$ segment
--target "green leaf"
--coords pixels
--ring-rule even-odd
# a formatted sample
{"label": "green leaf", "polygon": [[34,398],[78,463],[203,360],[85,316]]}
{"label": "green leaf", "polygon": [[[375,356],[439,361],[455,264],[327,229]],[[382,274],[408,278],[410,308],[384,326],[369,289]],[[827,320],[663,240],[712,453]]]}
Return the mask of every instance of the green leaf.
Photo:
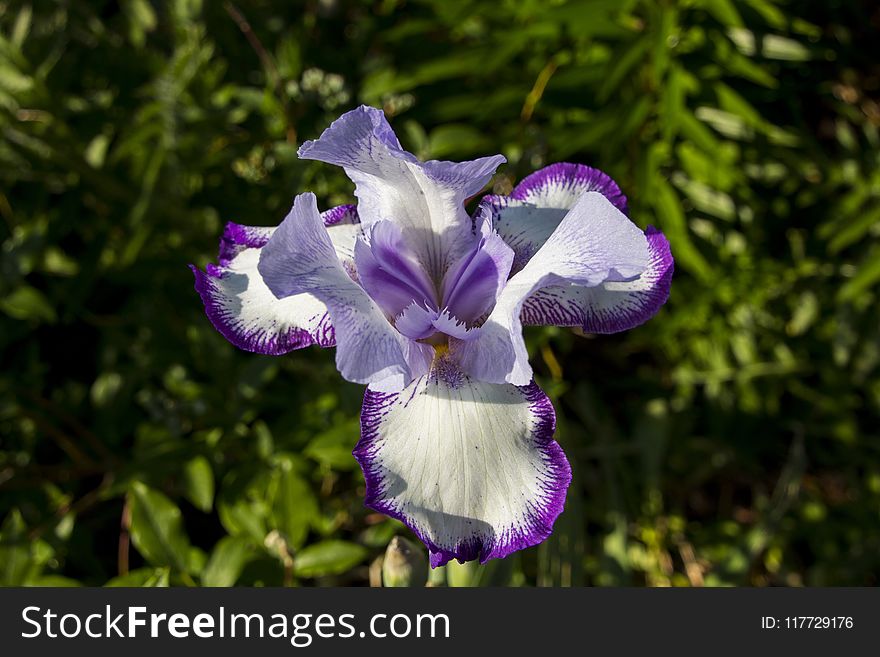
{"label": "green leaf", "polygon": [[880,224],[880,204],[872,208],[862,209],[853,217],[847,217],[847,222],[834,222],[830,225],[835,231],[828,245],[829,251],[833,253],[838,253],[845,248],[857,242],[865,237]]}
{"label": "green leaf", "polygon": [[673,65],[670,69],[666,82],[665,92],[662,97],[663,127],[663,137],[665,141],[670,141],[677,131],[678,125],[678,118],[684,112],[685,98],[685,72],[679,65]]}
{"label": "green leaf", "polygon": [[725,27],[743,27],[743,21],[735,6],[731,0],[705,0],[705,9],[710,13]]}
{"label": "green leaf", "polygon": [[666,234],[676,261],[680,263],[703,281],[707,282],[712,279],[712,268],[693,243],[690,238],[685,216],[678,197],[672,186],[661,177],[657,177],[654,182],[655,191],[653,199],[660,226]]}
{"label": "green leaf", "polygon": [[748,5],[762,16],[765,21],[772,27],[776,29],[784,29],[788,21],[788,19],[784,11],[775,6],[771,0],[745,0]]}
{"label": "green leaf", "polygon": [[132,43],[138,48],[143,47],[147,33],[155,29],[157,22],[156,15],[148,0],[125,0],[122,4],[123,10],[128,20],[129,26],[129,37]]}
{"label": "green leaf", "polygon": [[140,482],[134,482],[127,493],[127,499],[131,509],[131,538],[135,547],[147,561],[156,566],[167,566],[178,572],[186,572],[189,568],[189,556],[190,544],[184,530],[180,509],[166,496]]}
{"label": "green leaf", "polygon": [[214,494],[214,477],[210,462],[203,456],[196,456],[187,463],[184,470],[185,480],[185,493],[188,499],[199,509],[207,513],[212,509]]}
{"label": "green leaf", "polygon": [[26,536],[26,525],[18,509],[13,509],[6,517],[0,530],[0,583],[4,586],[22,586],[37,570],[37,565],[32,553],[31,547],[32,543]]}
{"label": "green leaf", "polygon": [[114,577],[104,584],[105,587],[169,587],[169,568],[153,568],[145,567],[139,569],[133,570],[125,575]]}
{"label": "green leaf", "polygon": [[478,572],[481,567],[478,561],[470,561],[460,564],[456,560],[452,560],[446,566],[448,587],[457,588],[464,588],[476,586],[475,581],[478,577]]}
{"label": "green leaf", "polygon": [[33,13],[31,5],[25,5],[19,11],[14,22],[10,39],[11,44],[20,50],[23,46],[31,29]]}
{"label": "green leaf", "polygon": [[675,33],[678,26],[678,10],[674,7],[659,4],[658,9],[660,13],[659,19],[655,19],[657,24],[657,29],[654,36],[652,59],[652,73],[655,84],[661,84],[672,58],[671,44],[675,41],[676,37]]}
{"label": "green leaf", "polygon": [[577,2],[561,3],[551,3],[547,2],[539,4],[543,17],[565,27],[574,34],[581,38],[599,37],[617,39],[629,36],[628,32],[620,23],[616,15],[619,11],[621,6],[621,0],[591,0],[588,9],[582,4]]}
{"label": "green leaf", "polygon": [[713,87],[718,97],[719,105],[722,110],[735,114],[745,121],[749,125],[753,127],[759,127],[763,125],[764,121],[759,112],[747,101],[742,96],[727,85],[720,83],[716,83]]}
{"label": "green leaf", "polygon": [[267,533],[266,520],[267,511],[265,502],[245,499],[237,499],[229,502],[224,501],[218,502],[218,514],[225,529],[232,535],[245,534],[251,537],[254,541],[262,542]]}
{"label": "green leaf", "polygon": [[[222,525],[230,535],[244,534],[250,537],[255,544],[262,544],[269,530],[269,518],[272,506],[272,493],[277,484],[277,478],[266,464],[258,463],[240,467],[233,470],[223,479],[216,506]],[[262,429],[258,435],[268,436],[268,429]],[[259,443],[266,442],[260,439]]]}
{"label": "green leaf", "polygon": [[620,47],[611,58],[611,65],[597,93],[600,101],[606,101],[619,86],[625,77],[629,76],[631,71],[643,61],[651,47],[651,43],[646,39],[639,39]]}
{"label": "green leaf", "polygon": [[57,319],[57,315],[52,305],[43,293],[35,288],[28,285],[21,285],[6,297],[0,300],[0,309],[14,319],[44,321],[53,324]]}
{"label": "green leaf", "polygon": [[251,543],[243,537],[226,536],[217,543],[201,575],[202,586],[213,587],[227,587],[235,584],[251,554]]}
{"label": "green leaf", "polygon": [[371,547],[385,547],[392,539],[403,527],[401,522],[390,518],[376,524],[369,526],[358,536],[358,540],[365,545]]}
{"label": "green leaf", "polygon": [[353,470],[357,468],[357,463],[351,454],[356,443],[359,432],[359,422],[356,418],[352,420],[340,423],[315,437],[308,445],[303,453],[307,457],[312,458],[327,467],[336,470]]}
{"label": "green leaf", "polygon": [[869,251],[869,252],[851,280],[850,280],[840,288],[837,299],[841,302],[851,302],[874,286],[880,283],[880,247],[875,247]]}
{"label": "green leaf", "polygon": [[678,117],[681,134],[702,150],[713,156],[717,156],[721,148],[721,143],[711,130],[692,113],[685,111]]}
{"label": "green leaf", "polygon": [[757,36],[749,30],[737,28],[728,30],[728,35],[741,53],[749,57],[757,55],[770,59],[801,62],[811,59],[811,53],[810,49],[794,39],[772,34]]}
{"label": "green leaf", "polygon": [[305,547],[294,558],[294,568],[297,576],[305,578],[311,578],[344,573],[364,560],[368,553],[367,549],[360,545],[342,540],[327,540]]}
{"label": "green leaf", "polygon": [[318,513],[318,502],[309,484],[296,471],[292,460],[284,457],[280,462],[280,468],[276,473],[277,481],[272,508],[272,519],[275,527],[284,537],[290,547],[296,549],[304,543],[310,527]]}

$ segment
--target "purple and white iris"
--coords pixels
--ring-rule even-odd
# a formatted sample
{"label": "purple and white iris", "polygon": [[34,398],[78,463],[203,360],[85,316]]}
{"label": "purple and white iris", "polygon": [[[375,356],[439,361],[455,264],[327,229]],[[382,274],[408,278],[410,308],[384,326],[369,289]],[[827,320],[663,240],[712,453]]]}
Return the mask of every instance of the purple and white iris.
{"label": "purple and white iris", "polygon": [[509,196],[485,196],[472,217],[465,210],[465,201],[482,190],[505,159],[499,155],[466,162],[420,161],[402,148],[381,110],[363,106],[338,118],[317,140],[302,144],[298,156],[341,166],[356,186],[357,207],[343,205],[320,214],[313,193],[298,195],[287,218],[275,229],[229,224],[221,241],[219,265],[195,272],[196,286],[212,324],[238,348],[276,356],[308,345],[336,346],[336,364],[344,379],[367,385],[361,419],[362,435],[353,453],[366,475],[366,505],[406,523],[429,548],[432,567],[459,560],[499,558],[545,540],[562,509],[572,472],[560,446],[554,441],[555,413],[550,401],[534,382],[522,333],[522,324],[576,327],[591,333],[611,333],[638,326],[656,313],[669,294],[673,263],[667,239],[651,226],[644,232],[627,218],[626,199],[609,176],[583,165],[562,163],[546,167],[525,178]]}

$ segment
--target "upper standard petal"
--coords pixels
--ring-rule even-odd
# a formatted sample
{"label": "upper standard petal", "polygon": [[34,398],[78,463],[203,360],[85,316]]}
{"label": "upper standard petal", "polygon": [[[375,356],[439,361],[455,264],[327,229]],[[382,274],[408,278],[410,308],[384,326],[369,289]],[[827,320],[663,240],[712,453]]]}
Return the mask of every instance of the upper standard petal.
{"label": "upper standard petal", "polygon": [[426,271],[435,281],[439,281],[452,263],[471,249],[474,239],[471,220],[464,209],[465,200],[482,189],[505,158],[498,155],[460,163],[436,161],[420,162],[414,155],[403,150],[381,110],[362,106],[345,114],[330,125],[317,140],[305,142],[299,149],[299,156],[342,166],[356,186],[355,194],[359,200],[358,211],[365,229],[382,220],[392,221],[399,226],[405,239],[411,244]]}

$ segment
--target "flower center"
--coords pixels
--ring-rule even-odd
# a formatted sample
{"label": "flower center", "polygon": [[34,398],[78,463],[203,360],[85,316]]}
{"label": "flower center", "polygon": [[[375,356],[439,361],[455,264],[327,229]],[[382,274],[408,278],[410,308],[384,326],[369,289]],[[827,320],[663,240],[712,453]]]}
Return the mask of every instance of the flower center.
{"label": "flower center", "polygon": [[372,225],[368,240],[359,240],[355,247],[355,262],[360,282],[366,291],[385,312],[398,331],[412,339],[434,345],[447,343],[449,337],[467,340],[476,335],[474,328],[494,305],[496,296],[509,271],[510,261],[507,257],[500,258],[493,250],[497,245],[486,232],[476,235],[472,248],[451,265],[439,283],[430,277],[396,224],[389,221],[380,221]]}

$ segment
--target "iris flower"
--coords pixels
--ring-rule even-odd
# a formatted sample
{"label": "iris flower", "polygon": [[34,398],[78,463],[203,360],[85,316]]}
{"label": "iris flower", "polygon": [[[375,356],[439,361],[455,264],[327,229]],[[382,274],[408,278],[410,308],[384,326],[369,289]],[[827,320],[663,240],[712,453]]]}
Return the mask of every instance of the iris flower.
{"label": "iris flower", "polygon": [[358,206],[342,205],[320,214],[313,193],[297,195],[290,213],[276,229],[228,224],[220,244],[219,265],[194,271],[197,289],[214,326],[238,348],[278,356],[305,346],[336,347],[336,367],[346,380],[367,385],[361,416],[361,437],[353,452],[366,478],[366,506],[404,522],[428,547],[432,567],[449,562],[498,558],[545,540],[562,510],[572,470],[554,438],[555,412],[547,395],[535,384],[522,332],[523,324],[574,327],[588,333],[613,333],[637,326],[655,314],[668,297],[673,267],[668,240],[653,227],[643,231],[628,219],[626,199],[612,179],[591,167],[566,163],[550,165],[524,178],[508,196],[485,195],[472,217],[465,211],[466,200],[482,191],[505,158],[499,155],[464,162],[422,161],[403,149],[381,110],[363,106],[339,117],[318,139],[302,144],[298,157],[340,166],[354,183]]}

